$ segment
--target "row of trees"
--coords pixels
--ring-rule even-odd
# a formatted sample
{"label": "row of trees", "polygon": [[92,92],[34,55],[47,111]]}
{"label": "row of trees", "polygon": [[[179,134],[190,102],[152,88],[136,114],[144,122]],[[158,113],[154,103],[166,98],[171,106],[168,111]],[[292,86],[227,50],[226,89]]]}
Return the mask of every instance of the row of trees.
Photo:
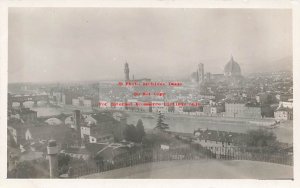
{"label": "row of trees", "polygon": [[127,125],[126,125],[125,129],[123,135],[124,133],[124,138],[128,141],[136,142],[137,143],[141,143],[146,134],[144,128],[143,123],[141,119],[139,119],[136,125],[137,126],[131,125],[133,124]]}
{"label": "row of trees", "polygon": [[265,129],[260,129],[256,130],[251,130],[247,132],[247,134],[244,139],[245,145],[250,148],[267,148],[274,151],[278,151],[280,146],[279,142],[277,139],[276,135],[272,132]]}
{"label": "row of trees", "polygon": [[11,170],[7,172],[7,177],[10,178],[48,178],[49,176],[49,171],[48,160],[36,160],[32,161],[24,161],[18,162],[16,166]]}
{"label": "row of trees", "polygon": [[[139,119],[135,127],[133,124],[127,125],[126,126],[123,134],[124,134],[125,139],[128,141],[136,142],[137,143],[141,143],[146,134],[144,128],[143,123],[141,119]],[[160,112],[159,112],[157,121],[155,129],[162,130],[160,131],[165,131],[169,129],[169,125],[168,124],[164,122],[165,116]]]}

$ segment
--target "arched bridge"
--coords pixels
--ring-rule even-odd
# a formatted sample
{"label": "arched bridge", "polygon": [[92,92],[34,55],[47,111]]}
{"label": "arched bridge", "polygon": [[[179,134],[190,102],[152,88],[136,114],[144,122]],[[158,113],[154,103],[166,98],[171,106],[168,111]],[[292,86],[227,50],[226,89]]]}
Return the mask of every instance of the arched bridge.
{"label": "arched bridge", "polygon": [[32,101],[34,102],[34,106],[37,106],[38,101],[47,101],[45,102],[49,103],[49,96],[46,94],[40,94],[24,95],[16,95],[8,94],[8,108],[11,108],[14,102],[16,102],[20,104],[20,107],[23,107],[23,103],[28,101]]}

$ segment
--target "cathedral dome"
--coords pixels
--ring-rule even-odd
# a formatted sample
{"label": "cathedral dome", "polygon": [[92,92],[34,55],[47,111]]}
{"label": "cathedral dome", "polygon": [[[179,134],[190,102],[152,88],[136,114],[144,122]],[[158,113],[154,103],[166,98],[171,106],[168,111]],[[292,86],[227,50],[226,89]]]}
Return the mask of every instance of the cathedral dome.
{"label": "cathedral dome", "polygon": [[241,69],[238,63],[234,61],[233,57],[231,55],[231,58],[229,62],[225,65],[224,71],[224,75],[227,76],[240,76],[241,74]]}

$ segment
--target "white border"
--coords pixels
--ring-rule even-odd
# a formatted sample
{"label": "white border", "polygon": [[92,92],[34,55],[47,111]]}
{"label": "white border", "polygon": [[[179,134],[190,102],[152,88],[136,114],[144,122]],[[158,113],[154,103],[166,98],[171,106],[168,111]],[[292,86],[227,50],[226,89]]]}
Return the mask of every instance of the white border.
{"label": "white border", "polygon": [[[163,1],[149,1],[145,0],[141,1],[79,1],[81,0],[65,1],[38,0],[32,1],[0,1],[0,77],[0,94],[1,98],[0,103],[0,151],[0,187],[10,188],[21,187],[42,187],[67,186],[72,188],[93,186],[98,187],[113,187],[117,186],[128,187],[137,187],[152,188],[156,186],[173,187],[208,187],[212,188],[217,187],[235,187],[239,188],[250,187],[270,187],[274,188],[281,187],[300,187],[299,178],[299,174],[300,170],[297,158],[299,157],[299,136],[300,132],[299,123],[299,104],[298,100],[300,83],[300,55],[299,51],[300,47],[300,10],[300,0],[291,1],[283,0],[256,1],[252,0],[223,0],[187,1],[177,1],[173,0]],[[66,180],[52,180],[48,179],[44,180],[39,179],[35,180],[29,179],[6,179],[6,162],[7,120],[7,58],[7,47],[8,7],[127,7],[180,8],[269,8],[293,9],[293,57],[294,85],[294,153],[294,180],[229,180],[221,180],[217,179],[211,180],[207,179],[191,180],[111,180],[80,180],[76,179]]]}

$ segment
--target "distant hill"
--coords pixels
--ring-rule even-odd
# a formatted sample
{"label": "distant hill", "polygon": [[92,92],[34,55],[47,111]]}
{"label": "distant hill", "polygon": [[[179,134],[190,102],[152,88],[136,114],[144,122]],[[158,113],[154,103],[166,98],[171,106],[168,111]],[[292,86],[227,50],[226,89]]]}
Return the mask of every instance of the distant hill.
{"label": "distant hill", "polygon": [[292,71],[293,69],[293,58],[291,57],[285,57],[287,58],[283,58],[275,61],[270,62],[270,67],[268,68],[274,71]]}
{"label": "distant hill", "polygon": [[291,57],[286,57],[277,60],[267,61],[255,61],[254,59],[253,63],[248,63],[241,66],[242,70],[242,74],[245,73],[245,74],[259,72],[268,72],[287,71],[293,71],[293,58]]}

